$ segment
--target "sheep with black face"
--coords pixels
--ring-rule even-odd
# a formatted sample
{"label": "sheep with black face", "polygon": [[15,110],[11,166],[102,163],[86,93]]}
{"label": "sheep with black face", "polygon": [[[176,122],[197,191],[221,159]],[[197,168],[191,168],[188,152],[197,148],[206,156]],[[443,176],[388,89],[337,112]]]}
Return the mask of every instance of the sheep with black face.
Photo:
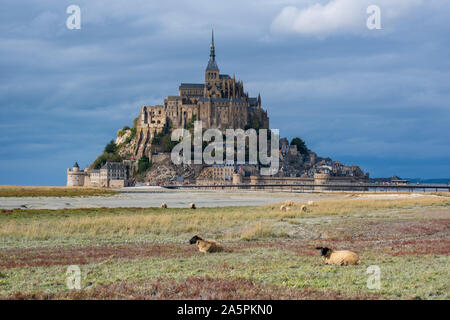
{"label": "sheep with black face", "polygon": [[204,240],[200,237],[198,235],[194,235],[189,241],[190,244],[196,244],[200,252],[207,253],[219,252],[224,251],[224,250],[223,246],[219,243],[215,241],[211,240]]}
{"label": "sheep with black face", "polygon": [[358,255],[354,252],[347,250],[335,250],[325,247],[318,247],[315,249],[320,250],[322,258],[326,264],[333,264],[343,266],[351,265],[355,265],[360,263],[360,259]]}

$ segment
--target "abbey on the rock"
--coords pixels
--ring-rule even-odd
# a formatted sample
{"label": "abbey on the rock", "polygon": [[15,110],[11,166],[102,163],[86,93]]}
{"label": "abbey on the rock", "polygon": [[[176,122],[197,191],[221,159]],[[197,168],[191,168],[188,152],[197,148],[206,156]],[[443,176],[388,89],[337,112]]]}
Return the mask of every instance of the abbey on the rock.
{"label": "abbey on the rock", "polygon": [[[76,165],[67,171],[67,186],[125,187],[142,181],[150,185],[195,184],[199,185],[244,184],[270,185],[279,184],[297,184],[303,187],[310,185],[310,190],[323,190],[327,184],[359,184],[368,182],[369,175],[356,166],[347,166],[331,159],[318,157],[315,153],[307,149],[302,152],[285,138],[280,139],[279,159],[280,163],[278,174],[271,176],[259,176],[259,165],[253,164],[238,165],[229,163],[212,165],[196,164],[185,166],[177,166],[171,162],[171,144],[167,142],[173,130],[182,128],[191,129],[195,120],[201,120],[203,129],[218,129],[223,131],[227,129],[269,129],[269,120],[266,110],[262,109],[260,96],[251,98],[244,90],[243,82],[220,72],[216,61],[213,31],[210,49],[210,56],[205,72],[205,83],[181,83],[178,96],[168,96],[162,105],[141,107],[139,116],[133,122],[133,128],[125,127],[118,132],[114,145],[113,152],[103,152],[89,168],[82,170]],[[109,162],[111,158],[120,162]]]}
{"label": "abbey on the rock", "polygon": [[235,76],[231,77],[226,74],[220,74],[215,57],[214,34],[213,30],[210,48],[210,57],[205,72],[205,84],[189,83],[181,83],[178,96],[168,96],[164,101],[163,105],[141,107],[140,113],[137,124],[137,128],[135,156],[137,158],[147,155],[150,149],[152,138],[158,133],[162,132],[167,128],[174,129],[183,128],[193,119],[202,121],[203,129],[216,128],[220,130],[228,129],[269,128],[269,119],[266,111],[261,108],[261,97],[250,97],[244,90],[243,81],[235,81]]}

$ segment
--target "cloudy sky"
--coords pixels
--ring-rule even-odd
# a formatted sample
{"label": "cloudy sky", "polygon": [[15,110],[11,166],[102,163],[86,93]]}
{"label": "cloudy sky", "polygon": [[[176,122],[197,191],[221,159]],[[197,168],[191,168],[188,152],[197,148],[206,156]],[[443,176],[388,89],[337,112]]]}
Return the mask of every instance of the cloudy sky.
{"label": "cloudy sky", "polygon": [[[160,104],[166,95],[177,95],[179,82],[202,82],[208,58],[211,24],[215,25],[217,63],[222,73],[236,74],[253,97],[261,93],[263,105],[268,111],[272,128],[279,128],[282,136],[303,138],[309,147],[321,156],[328,156],[348,164],[358,164],[374,177],[393,175],[428,178],[450,177],[450,2],[445,0],[267,0],[227,1],[205,0],[192,1],[114,0],[2,0],[0,14],[0,184],[63,185],[66,181],[65,170],[77,160],[83,167],[92,162],[121,127],[131,124],[141,105]],[[73,3],[81,8],[81,30],[68,30],[66,8]],[[381,10],[381,30],[369,30],[366,24],[369,5],[378,5]]]}

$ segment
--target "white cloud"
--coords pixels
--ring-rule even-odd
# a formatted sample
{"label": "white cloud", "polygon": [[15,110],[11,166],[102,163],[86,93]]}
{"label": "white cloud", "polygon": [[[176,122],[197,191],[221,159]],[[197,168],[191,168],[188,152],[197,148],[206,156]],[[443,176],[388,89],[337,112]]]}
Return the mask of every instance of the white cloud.
{"label": "white cloud", "polygon": [[391,22],[397,18],[405,14],[412,8],[418,5],[422,4],[422,0],[332,0],[325,3],[316,3],[305,7],[299,8],[292,6],[284,7],[272,22],[271,31],[275,33],[295,33],[305,35],[324,35],[336,33],[361,32],[367,31],[366,24],[368,16],[366,10],[369,5],[378,5],[381,9],[381,16],[382,22]]}

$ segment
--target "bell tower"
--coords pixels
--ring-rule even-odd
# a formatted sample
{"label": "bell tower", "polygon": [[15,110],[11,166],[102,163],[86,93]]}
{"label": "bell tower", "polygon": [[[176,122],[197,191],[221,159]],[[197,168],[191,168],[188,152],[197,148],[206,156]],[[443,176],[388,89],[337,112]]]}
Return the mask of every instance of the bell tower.
{"label": "bell tower", "polygon": [[205,83],[208,84],[212,84],[216,82],[219,82],[220,78],[219,77],[219,69],[215,60],[215,56],[214,35],[214,27],[212,27],[212,36],[210,48],[210,56],[207,67],[205,73]]}

